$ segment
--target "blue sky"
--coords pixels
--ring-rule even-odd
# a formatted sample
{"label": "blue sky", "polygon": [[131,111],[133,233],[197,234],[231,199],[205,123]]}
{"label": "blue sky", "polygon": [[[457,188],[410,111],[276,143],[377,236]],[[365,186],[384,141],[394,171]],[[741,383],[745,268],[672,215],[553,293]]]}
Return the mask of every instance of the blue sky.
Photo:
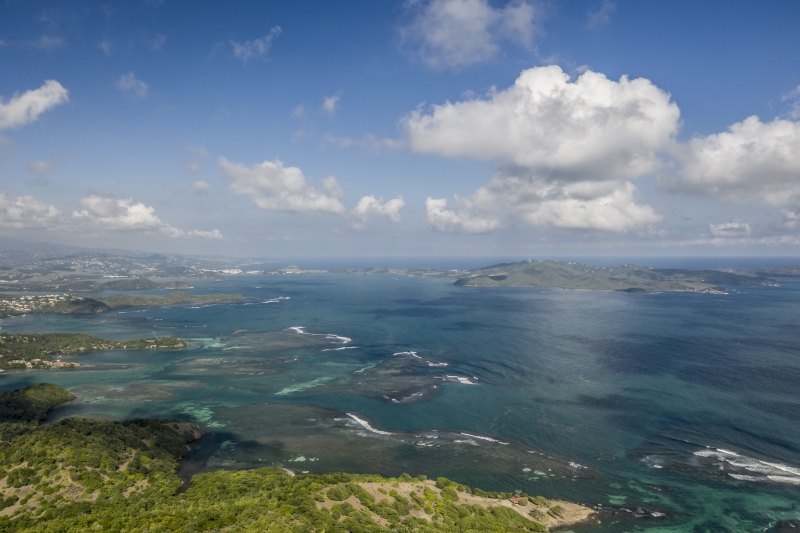
{"label": "blue sky", "polygon": [[332,256],[695,255],[798,255],[800,244],[800,3],[688,2],[439,0],[404,2],[246,2],[210,3],[137,0],[115,3],[6,1],[0,8],[0,234],[38,241],[159,251],[273,257]]}

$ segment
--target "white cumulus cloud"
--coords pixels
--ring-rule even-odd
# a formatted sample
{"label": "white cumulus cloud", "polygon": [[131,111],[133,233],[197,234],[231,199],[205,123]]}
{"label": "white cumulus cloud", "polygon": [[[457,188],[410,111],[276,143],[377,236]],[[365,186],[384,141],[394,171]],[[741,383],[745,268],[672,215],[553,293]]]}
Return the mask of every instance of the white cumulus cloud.
{"label": "white cumulus cloud", "polygon": [[501,229],[503,218],[520,225],[615,232],[625,232],[660,222],[662,218],[654,209],[637,198],[635,186],[631,182],[615,181],[556,182],[538,178],[520,169],[508,169],[496,173],[489,183],[467,198],[455,198],[456,210],[446,210],[446,200],[429,198],[426,204],[429,223],[438,230],[472,233],[481,233]]}
{"label": "white cumulus cloud", "polygon": [[39,201],[31,196],[25,196],[13,197],[8,195],[5,190],[0,190],[0,228],[23,229],[45,229],[55,227],[61,220],[61,212],[53,206]]}
{"label": "white cumulus cloud", "polygon": [[158,230],[166,226],[154,213],[155,209],[142,203],[132,203],[133,199],[118,199],[96,195],[91,195],[81,199],[81,204],[85,208],[81,211],[75,211],[72,216],[77,221],[91,222],[112,230]]}
{"label": "white cumulus cloud", "polygon": [[269,33],[260,38],[240,43],[232,40],[230,42],[233,49],[234,56],[240,59],[245,65],[250,59],[264,58],[267,56],[273,40],[280,34],[282,30],[278,25],[271,29]]}
{"label": "white cumulus cloud", "polygon": [[399,223],[401,219],[399,211],[405,206],[405,202],[402,196],[387,200],[370,195],[361,198],[355,208],[351,211],[356,220],[353,226],[359,229],[363,229],[366,225],[368,219],[378,216],[384,216],[393,222]]}
{"label": "white cumulus cloud", "polygon": [[447,199],[435,199],[429,196],[425,202],[428,223],[434,228],[440,231],[449,232],[472,233],[487,233],[502,228],[502,224],[496,216],[478,212],[469,200],[461,199],[456,196],[456,203],[461,204],[461,208],[456,210],[447,210]]}
{"label": "white cumulus cloud", "polygon": [[172,237],[190,236],[215,239],[222,239],[222,234],[218,230],[206,231],[194,230],[186,231],[172,226],[161,221],[155,214],[155,209],[142,203],[133,203],[133,199],[118,199],[94,194],[80,199],[84,210],[72,212],[72,222],[77,228],[84,224],[103,231],[142,231],[157,232]]}
{"label": "white cumulus cloud", "polygon": [[558,65],[524,70],[513,86],[501,91],[494,90],[486,97],[433,106],[429,112],[417,110],[403,120],[410,149],[415,152],[501,161],[501,168],[488,183],[469,197],[457,199],[455,210],[447,210],[443,199],[427,201],[428,220],[433,227],[445,231],[485,232],[499,229],[506,218],[516,224],[574,229],[624,232],[660,222],[662,217],[636,196],[636,188],[630,180],[652,173],[662,167],[664,153],[674,148],[681,113],[668,94],[646,79],[630,79],[624,75],[619,81],[610,80],[600,73],[586,71],[573,81]]}
{"label": "white cumulus cloud", "polygon": [[317,189],[309,186],[303,173],[298,167],[285,167],[280,160],[268,161],[248,167],[244,165],[230,162],[222,156],[218,161],[221,173],[228,181],[229,188],[238,194],[248,196],[260,209],[302,212],[332,213],[341,214],[346,211],[339,199],[343,194],[334,177],[329,177],[322,181],[322,189]]}
{"label": "white cumulus cloud", "polygon": [[0,98],[0,131],[6,129],[20,127],[36,120],[41,114],[50,109],[69,100],[68,91],[58,82],[54,80],[47,80],[40,88],[27,91],[21,94],[16,94],[7,102]]}
{"label": "white cumulus cloud", "polygon": [[413,21],[400,31],[404,40],[415,48],[414,56],[432,68],[457,68],[490,60],[498,54],[501,41],[513,41],[527,47],[531,46],[536,29],[536,11],[531,3],[517,0],[508,3],[503,7],[494,7],[486,0],[433,0],[414,4],[416,11]]}
{"label": "white cumulus cloud", "polygon": [[776,119],[766,124],[754,115],[743,121],[732,125],[728,131],[694,139],[681,148],[682,168],[674,185],[685,191],[715,196],[724,201],[738,203],[758,203],[774,206],[800,206],[800,121]]}
{"label": "white cumulus cloud", "polygon": [[124,94],[133,98],[142,99],[148,95],[149,87],[145,82],[136,78],[134,70],[121,76],[116,82],[117,88]]}
{"label": "white cumulus cloud", "polygon": [[556,65],[524,70],[511,88],[498,92],[493,92],[486,98],[432,106],[431,112],[414,111],[404,121],[411,151],[483,159],[501,159],[532,169],[545,176],[576,180],[634,178],[654,171],[660,163],[658,153],[669,147],[679,127],[680,111],[669,95],[644,78],[631,80],[625,75],[618,81],[609,80],[603,74],[586,71],[574,81]]}

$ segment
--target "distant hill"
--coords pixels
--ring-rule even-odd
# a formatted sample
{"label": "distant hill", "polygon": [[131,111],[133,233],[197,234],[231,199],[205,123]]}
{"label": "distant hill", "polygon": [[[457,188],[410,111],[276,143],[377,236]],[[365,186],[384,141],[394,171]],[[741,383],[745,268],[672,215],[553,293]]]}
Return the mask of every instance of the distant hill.
{"label": "distant hill", "polygon": [[783,266],[785,267],[766,268],[737,272],[739,273],[760,276],[779,276],[796,277],[800,276],[800,266]]}
{"label": "distant hill", "polygon": [[700,270],[661,269],[632,265],[621,265],[614,267],[599,267],[570,262],[525,260],[517,263],[503,263],[475,270],[457,280],[454,285],[483,287],[494,286],[506,286],[559,288],[581,290],[614,290],[637,292],[649,290],[670,291],[722,292],[721,286],[750,285],[773,285],[775,281],[759,273],[739,273],[726,271]]}
{"label": "distant hill", "polygon": [[216,294],[192,295],[181,292],[174,292],[164,296],[124,294],[120,293],[105,297],[96,298],[96,300],[105,304],[112,308],[147,306],[159,306],[192,303],[217,303],[224,302],[241,301],[245,299],[242,295],[236,294]]}

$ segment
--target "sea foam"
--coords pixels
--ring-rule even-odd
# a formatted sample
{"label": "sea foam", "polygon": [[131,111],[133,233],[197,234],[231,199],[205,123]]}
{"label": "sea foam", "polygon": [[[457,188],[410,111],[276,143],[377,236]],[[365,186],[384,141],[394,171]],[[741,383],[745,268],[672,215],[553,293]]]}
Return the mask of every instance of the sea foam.
{"label": "sea foam", "polygon": [[374,428],[366,421],[362,419],[351,413],[346,413],[346,414],[365,429],[373,433],[381,435],[391,435],[394,433],[378,430]]}
{"label": "sea foam", "polygon": [[765,461],[747,456],[736,452],[720,448],[709,448],[693,452],[695,456],[714,459],[724,464],[729,468],[740,469],[740,472],[728,472],[729,477],[743,481],[760,482],[771,482],[796,485],[800,485],[800,468],[795,467],[772,461]]}

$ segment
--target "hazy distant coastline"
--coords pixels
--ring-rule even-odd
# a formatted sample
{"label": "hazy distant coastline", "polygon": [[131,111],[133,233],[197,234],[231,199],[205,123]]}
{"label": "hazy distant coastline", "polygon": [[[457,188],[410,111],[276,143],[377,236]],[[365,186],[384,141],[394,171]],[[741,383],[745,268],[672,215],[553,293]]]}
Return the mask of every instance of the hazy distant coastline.
{"label": "hazy distant coastline", "polygon": [[[499,286],[556,288],[580,290],[661,291],[680,291],[721,293],[731,286],[774,285],[776,276],[800,276],[800,266],[742,269],[709,269],[659,268],[629,264],[613,266],[597,266],[570,261],[534,261],[508,262],[475,269],[419,267],[373,267],[323,268],[291,264],[281,267],[264,269],[264,262],[231,258],[205,258],[175,255],[126,253],[122,252],[81,250],[77,252],[45,254],[0,254],[0,288],[4,292],[93,292],[192,289],[193,285],[184,280],[201,279],[219,281],[240,275],[285,276],[332,274],[359,276],[372,275],[453,278],[458,286],[488,287]],[[160,305],[185,302],[158,302],[153,300],[147,305]],[[117,300],[131,300],[117,295]],[[164,283],[153,280],[166,279]]]}

